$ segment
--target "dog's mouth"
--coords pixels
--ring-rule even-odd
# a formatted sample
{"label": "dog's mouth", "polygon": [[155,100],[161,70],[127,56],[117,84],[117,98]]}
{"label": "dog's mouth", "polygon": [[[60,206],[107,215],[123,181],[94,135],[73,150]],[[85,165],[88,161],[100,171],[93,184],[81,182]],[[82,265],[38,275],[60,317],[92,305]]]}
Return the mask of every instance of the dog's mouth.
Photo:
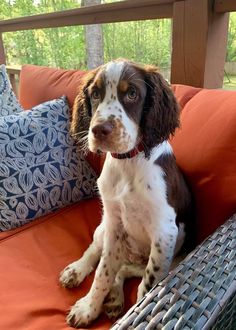
{"label": "dog's mouth", "polygon": [[[130,143],[131,139],[126,140],[128,141],[122,141],[124,140],[120,139],[121,142],[115,143],[113,144],[109,142],[111,141],[103,141],[99,142],[95,140],[91,142],[93,143],[89,143],[89,150],[99,155],[109,152],[115,155],[124,155],[129,153],[136,154],[140,152],[140,151],[144,149],[142,143],[138,138],[136,143]],[[130,158],[132,157],[127,157]]]}
{"label": "dog's mouth", "polygon": [[123,136],[123,134],[111,134],[111,136],[104,138],[100,139],[89,136],[88,142],[88,146],[90,151],[98,154],[106,153],[108,152],[122,154],[127,152],[134,148],[136,144],[135,141],[133,143],[130,136]]}
{"label": "dog's mouth", "polygon": [[89,141],[89,150],[92,152],[99,154],[110,152],[113,153],[125,153],[131,149],[133,148],[131,147],[129,147],[128,139],[127,141],[121,140],[121,142],[117,142],[106,140],[108,141],[99,141],[96,139],[92,139],[90,140]]}

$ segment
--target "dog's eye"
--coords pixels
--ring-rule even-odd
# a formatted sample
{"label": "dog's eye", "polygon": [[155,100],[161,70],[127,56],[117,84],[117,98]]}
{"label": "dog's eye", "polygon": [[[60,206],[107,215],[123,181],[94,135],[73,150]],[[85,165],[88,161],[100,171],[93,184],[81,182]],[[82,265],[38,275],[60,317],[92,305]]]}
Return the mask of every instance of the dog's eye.
{"label": "dog's eye", "polygon": [[94,90],[91,94],[91,98],[95,100],[99,99],[100,97],[99,91],[98,90]]}
{"label": "dog's eye", "polygon": [[127,93],[127,95],[128,99],[132,100],[132,101],[136,99],[137,97],[137,92],[135,88],[134,87],[130,87]]}

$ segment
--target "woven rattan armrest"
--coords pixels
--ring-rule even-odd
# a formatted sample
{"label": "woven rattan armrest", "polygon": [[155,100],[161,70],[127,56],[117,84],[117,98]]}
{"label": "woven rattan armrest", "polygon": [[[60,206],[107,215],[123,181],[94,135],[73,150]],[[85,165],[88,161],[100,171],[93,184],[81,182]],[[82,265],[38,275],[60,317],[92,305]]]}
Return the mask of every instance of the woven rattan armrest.
{"label": "woven rattan armrest", "polygon": [[139,303],[135,305],[119,320],[113,325],[112,330],[132,329],[141,330],[159,329],[166,330],[183,330],[192,329],[196,330],[215,329],[225,329],[236,330],[236,214],[223,225],[216,230],[216,232],[209,237],[183,260],[167,277],[153,288]]}

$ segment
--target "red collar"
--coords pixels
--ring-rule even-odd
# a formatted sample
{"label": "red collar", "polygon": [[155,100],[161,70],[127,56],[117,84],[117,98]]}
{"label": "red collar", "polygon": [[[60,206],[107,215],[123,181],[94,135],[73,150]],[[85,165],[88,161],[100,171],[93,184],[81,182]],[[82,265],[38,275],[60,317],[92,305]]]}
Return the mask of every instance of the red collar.
{"label": "red collar", "polygon": [[114,158],[121,159],[125,159],[129,158],[129,159],[134,157],[140,152],[144,151],[144,147],[141,141],[135,148],[130,151],[126,153],[118,154],[120,153],[111,153],[111,156]]}

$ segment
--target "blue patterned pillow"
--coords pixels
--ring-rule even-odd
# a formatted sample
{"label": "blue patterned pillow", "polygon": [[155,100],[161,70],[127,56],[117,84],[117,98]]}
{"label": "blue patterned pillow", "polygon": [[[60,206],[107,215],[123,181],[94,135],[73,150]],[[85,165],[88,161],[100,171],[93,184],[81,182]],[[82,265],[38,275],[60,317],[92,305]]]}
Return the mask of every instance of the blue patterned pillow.
{"label": "blue patterned pillow", "polygon": [[5,65],[0,65],[0,116],[3,116],[22,111],[23,110],[19,103],[18,102],[16,97],[13,91],[7,74]]}
{"label": "blue patterned pillow", "polygon": [[82,154],[78,152],[75,144],[69,133],[69,109],[65,97],[56,100],[50,101],[35,107],[31,110],[25,111],[11,115],[0,117],[0,231],[4,231],[10,229],[21,226],[33,219],[46,214],[68,204],[76,202],[86,197],[90,197],[95,194],[96,180],[96,175],[87,162]]}

